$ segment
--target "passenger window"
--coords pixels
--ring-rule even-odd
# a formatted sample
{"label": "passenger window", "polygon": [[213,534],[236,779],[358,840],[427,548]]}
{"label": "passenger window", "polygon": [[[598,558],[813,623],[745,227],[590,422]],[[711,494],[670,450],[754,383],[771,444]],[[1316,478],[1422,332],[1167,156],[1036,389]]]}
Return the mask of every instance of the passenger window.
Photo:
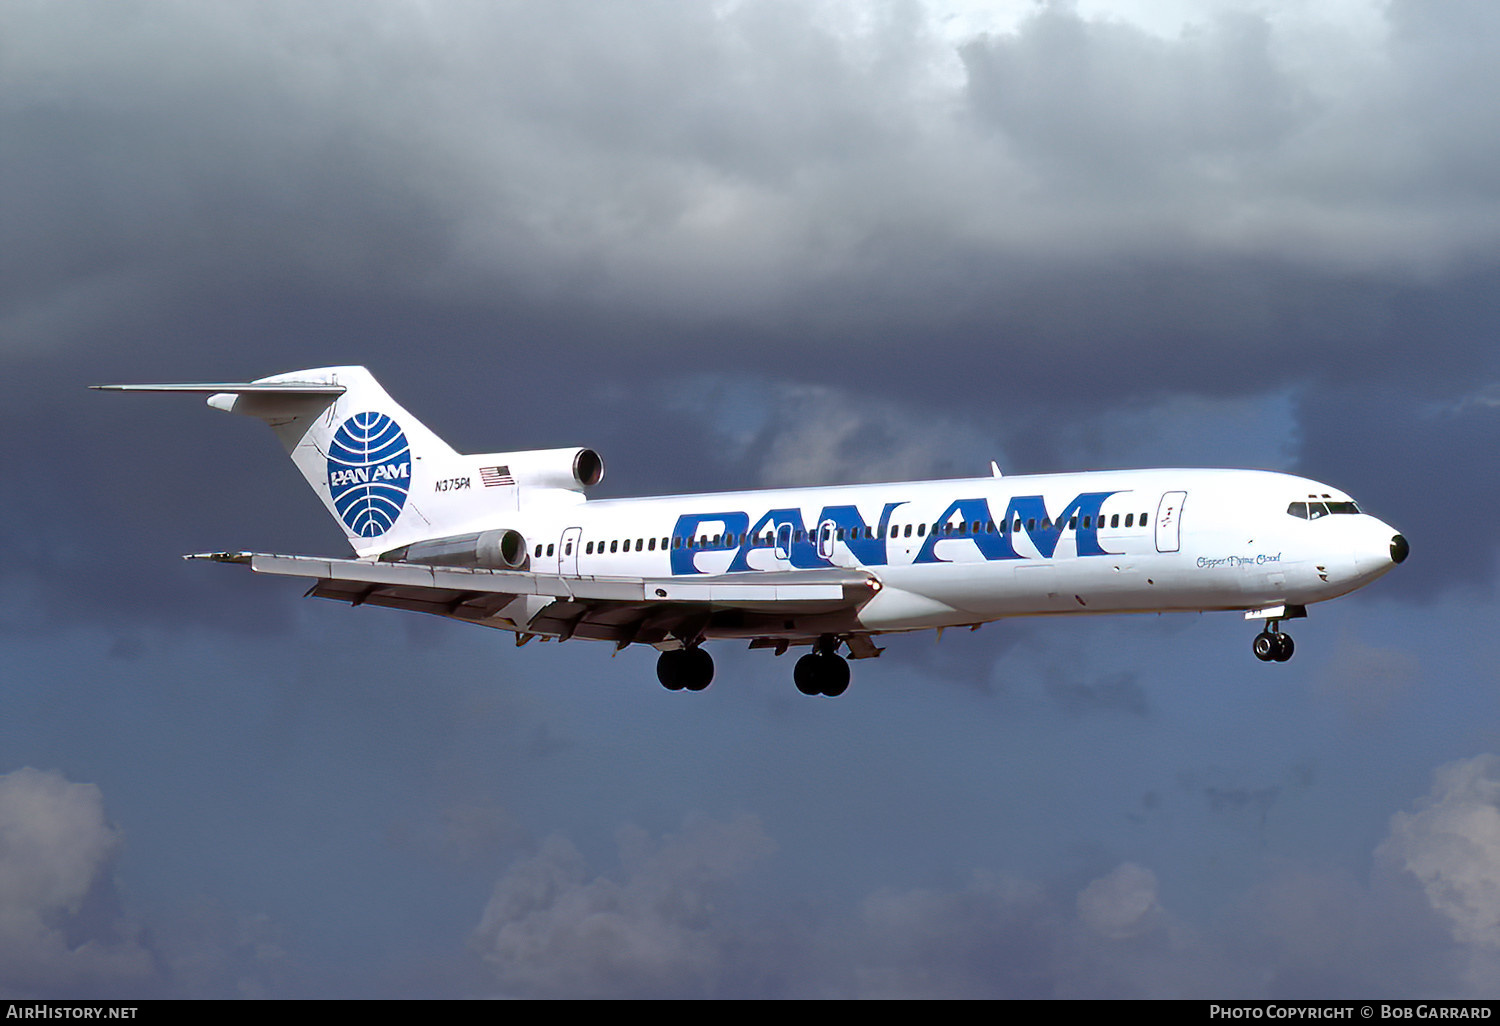
{"label": "passenger window", "polygon": [[615,554],[618,550],[618,540],[611,540],[610,545],[610,552]]}
{"label": "passenger window", "polygon": [[1138,518],[1138,525],[1142,527],[1147,526],[1149,518],[1147,513],[1141,513]]}
{"label": "passenger window", "polygon": [[925,522],[917,525],[917,536],[921,537],[925,536],[926,528]]}
{"label": "passenger window", "polygon": [[539,558],[542,554],[542,544],[538,543],[535,549],[535,556]]}
{"label": "passenger window", "polygon": [[1068,525],[1069,529],[1076,529],[1077,525],[1077,519],[1076,515],[1069,519]]}
{"label": "passenger window", "polygon": [[1133,526],[1134,514],[1127,514],[1125,517],[1125,521],[1124,525],[1127,529]]}
{"label": "passenger window", "polygon": [[1029,532],[1035,530],[1036,522],[1035,518],[1028,518],[1026,522],[1026,530]]}
{"label": "passenger window", "polygon": [[573,551],[573,544],[570,540],[566,545],[564,551],[564,555],[572,555]]}
{"label": "passenger window", "polygon": [[546,553],[549,557],[554,555],[554,544],[548,544],[546,549]]}

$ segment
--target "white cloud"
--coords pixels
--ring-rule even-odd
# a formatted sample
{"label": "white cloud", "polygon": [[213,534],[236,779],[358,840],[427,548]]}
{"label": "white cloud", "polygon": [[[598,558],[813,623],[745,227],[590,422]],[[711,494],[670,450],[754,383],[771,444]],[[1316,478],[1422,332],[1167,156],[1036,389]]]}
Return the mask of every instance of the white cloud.
{"label": "white cloud", "polygon": [[1393,815],[1389,834],[1376,855],[1415,877],[1433,910],[1446,920],[1457,942],[1500,949],[1500,758],[1488,754],[1443,765],[1434,774],[1432,792],[1411,811]]}
{"label": "white cloud", "polygon": [[727,822],[691,821],[681,833],[654,842],[637,828],[621,831],[621,872],[616,876],[590,876],[583,858],[571,842],[553,835],[535,856],[513,867],[498,882],[475,934],[475,943],[507,992],[528,996],[585,997],[710,996],[724,971],[727,939],[722,935],[724,912],[717,903],[754,863],[775,849],[755,818],[741,815]]}
{"label": "white cloud", "polygon": [[120,834],[105,822],[101,792],[96,785],[70,782],[59,773],[26,767],[0,776],[0,987],[11,997],[105,991],[149,979],[153,969],[150,955],[137,940],[134,927],[114,915],[107,900],[108,870],[120,843]]}
{"label": "white cloud", "polygon": [[1078,894],[1077,903],[1080,919],[1092,930],[1106,938],[1119,940],[1137,935],[1151,928],[1154,923],[1153,913],[1159,911],[1157,878],[1150,870],[1133,863],[1124,863],[1108,874],[1093,881]]}

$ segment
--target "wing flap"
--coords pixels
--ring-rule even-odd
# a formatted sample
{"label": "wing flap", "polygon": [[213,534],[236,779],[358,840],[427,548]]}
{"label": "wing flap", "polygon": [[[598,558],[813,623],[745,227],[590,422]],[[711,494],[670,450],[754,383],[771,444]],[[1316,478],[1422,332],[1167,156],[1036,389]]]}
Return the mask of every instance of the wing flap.
{"label": "wing flap", "polygon": [[492,595],[519,596],[534,595],[587,604],[678,605],[763,609],[789,604],[845,608],[863,604],[879,586],[871,573],[846,569],[758,572],[687,579],[566,576],[530,572],[243,552],[196,554],[184,558],[247,564],[256,573],[318,579],[312,594],[370,604],[419,603],[424,607],[465,603],[465,596]]}

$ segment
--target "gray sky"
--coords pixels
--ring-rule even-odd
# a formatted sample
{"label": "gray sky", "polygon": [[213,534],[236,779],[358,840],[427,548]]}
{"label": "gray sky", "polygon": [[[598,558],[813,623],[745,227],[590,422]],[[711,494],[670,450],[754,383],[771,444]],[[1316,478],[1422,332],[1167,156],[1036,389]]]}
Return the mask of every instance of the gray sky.
{"label": "gray sky", "polygon": [[[1500,986],[1500,745],[1495,586],[1500,412],[1500,147],[1492,125],[1500,10],[1479,0],[1312,3],[811,3],[158,3],[18,0],[0,7],[0,348],[8,389],[0,621],[0,836],[0,981],[12,996],[1493,996]],[[789,661],[720,646],[714,687],[686,697],[656,685],[650,652],[534,643],[408,614],[302,601],[299,588],[176,557],[211,548],[340,553],[344,542],[264,431],[181,398],[89,394],[92,381],[239,379],[334,363],[364,363],[429,427],[469,452],[589,444],[606,455],[606,495],[979,473],[1154,465],[1256,466],[1300,472],[1348,490],[1412,539],[1412,559],[1366,592],[1311,610],[1292,663],[1267,667],[1250,656],[1251,627],[1232,614],[999,623],[974,633],[896,637],[838,702],[806,700],[791,687]]]}

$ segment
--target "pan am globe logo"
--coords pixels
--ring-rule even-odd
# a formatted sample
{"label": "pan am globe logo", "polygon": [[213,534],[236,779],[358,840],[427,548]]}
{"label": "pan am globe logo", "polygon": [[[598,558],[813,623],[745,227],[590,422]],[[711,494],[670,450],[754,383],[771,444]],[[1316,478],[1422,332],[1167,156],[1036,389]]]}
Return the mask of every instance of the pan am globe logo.
{"label": "pan am globe logo", "polygon": [[364,412],[347,418],[336,432],[329,447],[327,461],[329,485],[335,510],[343,523],[354,535],[367,538],[379,537],[391,529],[403,509],[411,485],[411,461],[409,445],[404,433],[392,418],[379,412]]}

